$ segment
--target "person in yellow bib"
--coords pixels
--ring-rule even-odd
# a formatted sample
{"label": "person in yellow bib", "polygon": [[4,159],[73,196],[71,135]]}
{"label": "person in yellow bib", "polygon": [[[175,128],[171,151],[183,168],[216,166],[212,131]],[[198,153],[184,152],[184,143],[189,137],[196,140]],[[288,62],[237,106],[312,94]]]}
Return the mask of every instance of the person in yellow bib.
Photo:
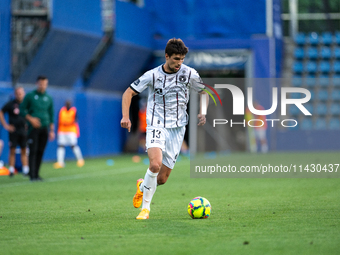
{"label": "person in yellow bib", "polygon": [[58,146],[57,151],[57,162],[53,165],[55,169],[64,168],[65,166],[64,160],[65,158],[65,147],[69,145],[72,149],[75,156],[77,160],[77,167],[81,167],[85,164],[79,145],[78,147],[79,127],[77,121],[77,108],[71,106],[71,101],[67,100],[65,104],[61,109],[59,113],[58,125],[58,129],[57,136],[58,134],[57,142]]}

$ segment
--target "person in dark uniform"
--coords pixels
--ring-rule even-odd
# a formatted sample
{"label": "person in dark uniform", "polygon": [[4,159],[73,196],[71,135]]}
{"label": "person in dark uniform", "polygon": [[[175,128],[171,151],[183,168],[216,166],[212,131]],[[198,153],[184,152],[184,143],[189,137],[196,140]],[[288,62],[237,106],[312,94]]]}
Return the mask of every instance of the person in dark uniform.
{"label": "person in dark uniform", "polygon": [[[24,175],[27,175],[29,171],[28,161],[26,152],[27,132],[27,127],[25,118],[20,115],[20,111],[19,106],[23,100],[25,96],[25,92],[23,87],[16,87],[14,93],[15,91],[15,99],[11,100],[3,106],[0,112],[0,121],[3,126],[9,133],[9,145],[10,149],[9,162],[9,169],[10,173],[9,175],[11,178],[14,174],[15,168],[15,151],[18,145],[21,149],[21,160],[23,168],[22,169]],[[7,123],[4,116],[7,112],[9,119],[9,123]]]}
{"label": "person in dark uniform", "polygon": [[39,174],[40,167],[45,148],[48,140],[53,141],[55,137],[54,122],[54,109],[52,97],[46,93],[46,91],[48,84],[48,79],[44,76],[38,76],[36,84],[37,85],[37,89],[27,94],[20,106],[20,112],[29,123],[28,135],[29,155],[29,174],[31,181],[41,181],[42,179]]}

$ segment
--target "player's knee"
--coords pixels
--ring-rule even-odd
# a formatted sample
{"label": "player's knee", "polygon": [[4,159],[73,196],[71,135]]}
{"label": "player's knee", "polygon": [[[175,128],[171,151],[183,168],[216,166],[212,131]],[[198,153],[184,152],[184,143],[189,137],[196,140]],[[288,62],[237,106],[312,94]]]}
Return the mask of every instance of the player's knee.
{"label": "player's knee", "polygon": [[162,162],[152,161],[151,160],[149,167],[150,171],[154,173],[158,173],[160,171],[161,163]]}

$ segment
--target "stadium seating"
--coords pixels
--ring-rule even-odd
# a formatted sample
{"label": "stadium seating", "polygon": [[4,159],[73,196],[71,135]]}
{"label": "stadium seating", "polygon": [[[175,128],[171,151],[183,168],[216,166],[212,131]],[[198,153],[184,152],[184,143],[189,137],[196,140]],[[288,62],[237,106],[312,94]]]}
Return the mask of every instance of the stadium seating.
{"label": "stadium seating", "polygon": [[304,49],[302,48],[296,48],[294,51],[294,57],[299,60],[303,59],[305,54]]}
{"label": "stadium seating", "polygon": [[323,32],[321,37],[321,41],[323,45],[327,45],[328,46],[332,44],[333,42],[333,38],[332,33],[328,32]]}
{"label": "stadium seating", "polygon": [[327,105],[323,103],[319,103],[316,107],[316,111],[317,115],[321,116],[319,115],[322,115],[323,116],[327,114]]}
{"label": "stadium seating", "polygon": [[332,56],[330,47],[325,47],[325,46],[321,48],[319,52],[319,57],[325,60],[327,60],[331,58],[331,56]]}
{"label": "stadium seating", "polygon": [[317,99],[321,101],[327,101],[329,98],[328,91],[324,89],[320,89],[317,93]]}
{"label": "stadium seating", "polygon": [[293,68],[293,72],[296,73],[302,73],[304,68],[302,62],[297,61],[293,63],[293,67],[291,68]]}
{"label": "stadium seating", "polygon": [[340,45],[340,32],[336,32],[335,34],[335,38],[333,39],[335,39],[335,43],[338,45]]}
{"label": "stadium seating", "polygon": [[297,45],[304,45],[306,42],[306,38],[304,33],[299,33],[295,36],[294,40]]}
{"label": "stadium seating", "polygon": [[319,37],[318,33],[314,32],[311,32],[308,36],[308,41],[310,45],[314,45],[315,46],[319,44]]}
{"label": "stadium seating", "polygon": [[316,80],[317,82],[316,77],[315,75],[307,75],[305,79],[305,84],[309,87],[315,87],[316,85]]}
{"label": "stadium seating", "polygon": [[313,128],[313,123],[311,119],[304,119],[301,121],[300,128],[303,130],[312,130]]}
{"label": "stadium seating", "polygon": [[304,104],[305,108],[312,114],[314,114],[314,108],[312,104],[311,103],[308,103]]}
{"label": "stadium seating", "polygon": [[329,112],[331,115],[336,116],[340,115],[340,104],[336,103],[337,104],[332,104],[330,107]]}
{"label": "stadium seating", "polygon": [[331,97],[333,101],[340,101],[340,90],[338,89],[336,89],[332,91],[331,96]]}
{"label": "stadium seating", "polygon": [[[340,32],[332,33],[327,31],[320,34],[314,32],[306,34],[300,32],[294,37],[295,47],[293,54],[294,61],[292,68],[293,74],[291,84],[296,87],[306,87],[311,93],[311,101],[304,105],[313,115],[312,119],[306,118],[300,110],[295,106],[290,106],[289,110],[289,114],[300,119],[299,128],[305,130],[312,130],[310,129],[322,130],[327,128],[332,129],[340,129],[340,39]],[[303,96],[299,93],[292,93],[291,98],[300,98]]]}
{"label": "stadium seating", "polygon": [[320,118],[316,119],[316,120],[314,124],[314,129],[318,130],[322,130],[327,129],[327,123],[325,118]]}
{"label": "stadium seating", "polygon": [[340,129],[340,120],[337,118],[333,118],[329,120],[328,124],[328,128],[332,130],[335,130]]}
{"label": "stadium seating", "polygon": [[318,83],[320,87],[328,87],[330,84],[330,80],[329,75],[321,74],[319,77]]}
{"label": "stadium seating", "polygon": [[336,59],[340,59],[340,47],[336,47],[333,49],[332,56],[332,57]]}
{"label": "stadium seating", "polygon": [[336,61],[333,63],[332,70],[335,74],[336,73],[340,73],[340,61]]}
{"label": "stadium seating", "polygon": [[[303,83],[301,75],[294,75],[292,79],[292,85],[296,87],[301,87]],[[340,80],[339,81],[340,83]]]}
{"label": "stadium seating", "polygon": [[308,48],[307,53],[307,57],[311,60],[315,60],[317,59],[319,54],[318,55],[318,51],[317,48],[313,47],[309,47],[311,48]]}
{"label": "stadium seating", "polygon": [[289,108],[289,114],[293,116],[298,116],[301,112],[295,105],[291,105]]}
{"label": "stadium seating", "polygon": [[317,63],[314,61],[310,61],[306,63],[304,67],[304,71],[311,74],[315,74],[317,71]]}
{"label": "stadium seating", "polygon": [[332,78],[332,85],[335,87],[340,87],[340,75],[334,75]]}
{"label": "stadium seating", "polygon": [[330,70],[331,70],[329,61],[321,61],[318,66],[318,70],[319,72],[324,74],[325,72],[326,74],[330,72]]}

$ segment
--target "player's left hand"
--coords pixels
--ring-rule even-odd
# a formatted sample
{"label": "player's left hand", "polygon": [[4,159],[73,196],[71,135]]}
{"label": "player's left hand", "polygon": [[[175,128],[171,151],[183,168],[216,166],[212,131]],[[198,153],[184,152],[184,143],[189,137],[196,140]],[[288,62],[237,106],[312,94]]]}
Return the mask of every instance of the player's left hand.
{"label": "player's left hand", "polygon": [[206,116],[201,114],[198,114],[198,119],[199,121],[198,126],[201,126],[205,124],[206,122]]}

